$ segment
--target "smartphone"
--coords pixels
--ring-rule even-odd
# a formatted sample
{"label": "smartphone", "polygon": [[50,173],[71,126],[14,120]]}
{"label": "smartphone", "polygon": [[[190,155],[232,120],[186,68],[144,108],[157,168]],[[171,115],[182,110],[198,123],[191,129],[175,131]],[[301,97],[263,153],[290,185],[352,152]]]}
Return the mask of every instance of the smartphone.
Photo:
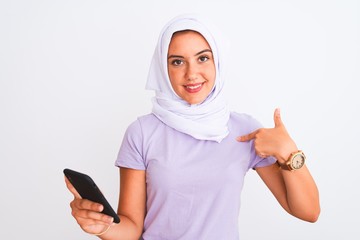
{"label": "smartphone", "polygon": [[114,218],[113,222],[117,223],[121,222],[119,217],[113,209],[100,190],[90,176],[86,175],[87,174],[81,173],[67,168],[63,170],[64,174],[80,195],[83,198],[95,202],[102,204],[104,208],[102,212],[103,213],[110,216]]}

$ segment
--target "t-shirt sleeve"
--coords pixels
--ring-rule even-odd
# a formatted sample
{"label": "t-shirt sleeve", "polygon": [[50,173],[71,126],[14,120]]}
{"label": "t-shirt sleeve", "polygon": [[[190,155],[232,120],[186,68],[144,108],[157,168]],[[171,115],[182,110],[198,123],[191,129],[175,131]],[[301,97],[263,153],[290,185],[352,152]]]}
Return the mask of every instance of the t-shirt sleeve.
{"label": "t-shirt sleeve", "polygon": [[140,170],[144,170],[146,169],[144,160],[143,155],[143,147],[142,149],[143,142],[142,131],[141,126],[139,120],[137,120],[130,125],[127,129],[124,136],[117,158],[115,162],[115,166],[119,167],[123,167]]}
{"label": "t-shirt sleeve", "polygon": [[[271,156],[266,158],[259,157],[256,153],[255,151],[254,140],[251,140],[250,142],[251,146],[250,155],[251,157],[249,165],[249,169],[254,169],[258,167],[263,167],[268,166],[276,162],[276,158],[275,158]],[[252,130],[248,133],[250,133],[257,130],[258,129],[263,127],[261,123],[259,122],[254,118],[250,117],[250,128]]]}
{"label": "t-shirt sleeve", "polygon": [[265,167],[275,163],[277,159],[271,156],[266,158],[262,158],[255,154],[255,156],[251,162],[250,163],[250,167],[248,168],[252,168],[254,170],[259,167]]}

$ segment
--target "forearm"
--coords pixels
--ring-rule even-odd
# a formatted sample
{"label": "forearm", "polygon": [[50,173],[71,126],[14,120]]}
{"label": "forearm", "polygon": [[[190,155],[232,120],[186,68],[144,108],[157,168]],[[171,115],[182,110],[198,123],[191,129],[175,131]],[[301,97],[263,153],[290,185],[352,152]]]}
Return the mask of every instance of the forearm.
{"label": "forearm", "polygon": [[142,226],[137,226],[134,221],[131,221],[128,217],[121,215],[120,216],[121,220],[119,224],[113,224],[107,232],[102,235],[97,237],[103,240],[138,240],[140,237],[142,233]]}
{"label": "forearm", "polygon": [[285,170],[281,170],[286,190],[286,198],[289,212],[293,215],[301,219],[311,222],[315,222],[317,219],[320,212],[319,195],[317,187],[309,171],[305,165],[301,169],[294,171]]}

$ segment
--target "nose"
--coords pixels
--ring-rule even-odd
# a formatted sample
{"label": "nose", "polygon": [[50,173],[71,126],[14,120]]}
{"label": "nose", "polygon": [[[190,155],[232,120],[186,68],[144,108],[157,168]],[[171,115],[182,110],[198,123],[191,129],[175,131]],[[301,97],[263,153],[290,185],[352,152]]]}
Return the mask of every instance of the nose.
{"label": "nose", "polygon": [[185,76],[188,81],[194,81],[198,79],[198,69],[196,65],[197,64],[191,63],[190,62],[187,66],[186,72],[186,76]]}

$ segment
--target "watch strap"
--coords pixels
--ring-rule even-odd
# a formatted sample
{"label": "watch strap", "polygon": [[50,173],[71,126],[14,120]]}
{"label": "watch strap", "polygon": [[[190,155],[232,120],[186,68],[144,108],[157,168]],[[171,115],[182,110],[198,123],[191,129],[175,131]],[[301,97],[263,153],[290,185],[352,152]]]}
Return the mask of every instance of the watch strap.
{"label": "watch strap", "polygon": [[289,165],[285,164],[280,164],[278,161],[276,162],[279,167],[279,169],[288,170],[289,171],[290,170],[291,171],[292,170]]}

